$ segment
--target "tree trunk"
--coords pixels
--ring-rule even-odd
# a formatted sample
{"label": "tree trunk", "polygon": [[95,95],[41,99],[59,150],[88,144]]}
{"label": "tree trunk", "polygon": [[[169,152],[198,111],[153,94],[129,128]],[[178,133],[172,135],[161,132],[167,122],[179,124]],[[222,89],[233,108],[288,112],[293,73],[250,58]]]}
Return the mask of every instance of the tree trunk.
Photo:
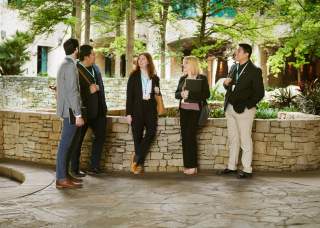
{"label": "tree trunk", "polygon": [[268,74],[267,63],[268,57],[266,52],[263,47],[259,46],[258,46],[260,54],[260,65],[262,72],[263,81],[265,86],[268,86]]}
{"label": "tree trunk", "polygon": [[82,12],[81,8],[82,4],[82,0],[75,0],[76,17],[77,20],[75,26],[75,37],[79,42],[80,45],[81,43],[81,20],[82,22],[81,18]]}
{"label": "tree trunk", "polygon": [[162,24],[160,26],[160,64],[161,68],[160,75],[161,78],[165,78],[166,68],[166,30],[168,15],[168,11],[170,3],[170,0],[164,0],[162,4],[163,4],[162,8],[159,13],[160,13],[160,16]]}
{"label": "tree trunk", "polygon": [[[76,9],[75,4],[76,6],[75,0],[73,0],[72,3],[72,17],[76,17]],[[71,36],[72,38],[76,38],[75,31],[75,25],[72,25],[71,28]]]}
{"label": "tree trunk", "polygon": [[85,0],[85,36],[84,43],[86,44],[90,44],[90,12],[91,14],[90,9],[90,0]]}
{"label": "tree trunk", "polygon": [[[116,54],[114,58],[115,62],[115,77],[121,77],[120,67],[121,57],[120,55]],[[121,22],[119,22],[116,26],[116,37],[120,37],[121,35]]]}
{"label": "tree trunk", "polygon": [[205,40],[206,26],[207,16],[207,12],[208,0],[202,0],[201,5],[202,17],[201,15],[200,23],[199,40],[199,46],[203,46],[201,45],[203,44]]}
{"label": "tree trunk", "polygon": [[135,23],[135,0],[130,0],[130,5],[128,11],[127,9],[126,20],[127,33],[126,36],[126,76],[129,76],[133,68],[134,45],[134,41]]}
{"label": "tree trunk", "polygon": [[298,86],[301,82],[301,74],[303,66],[302,66],[298,68],[297,69],[297,76]]}

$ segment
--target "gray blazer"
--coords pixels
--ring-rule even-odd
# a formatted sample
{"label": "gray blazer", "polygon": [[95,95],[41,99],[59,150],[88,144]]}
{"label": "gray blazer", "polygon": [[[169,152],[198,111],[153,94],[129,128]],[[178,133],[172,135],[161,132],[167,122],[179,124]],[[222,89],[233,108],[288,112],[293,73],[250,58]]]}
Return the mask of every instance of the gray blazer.
{"label": "gray blazer", "polygon": [[74,61],[72,58],[67,56],[64,60],[59,68],[57,76],[57,112],[56,112],[59,117],[65,118],[69,118],[69,108],[71,108],[75,116],[81,115],[81,102],[79,86],[79,81],[78,70]]}

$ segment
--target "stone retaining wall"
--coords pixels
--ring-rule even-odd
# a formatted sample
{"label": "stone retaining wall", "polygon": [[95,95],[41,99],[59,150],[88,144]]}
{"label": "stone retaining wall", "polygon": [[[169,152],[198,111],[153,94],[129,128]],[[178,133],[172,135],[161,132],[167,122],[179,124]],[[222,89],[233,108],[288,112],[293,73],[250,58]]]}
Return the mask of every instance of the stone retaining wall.
{"label": "stone retaining wall", "polygon": [[[273,171],[290,171],[318,169],[320,164],[320,120],[255,120],[253,132],[254,146],[253,166],[254,170]],[[2,122],[3,135],[0,129],[0,145],[3,149],[3,154],[5,158],[31,161],[43,164],[55,164],[56,152],[60,136],[61,122],[54,114],[46,113],[18,112],[0,111],[0,118]],[[180,134],[179,119],[173,118],[160,118],[157,137],[147,158],[146,165],[146,171],[165,172],[174,172],[182,169],[182,152]],[[134,148],[130,128],[122,117],[108,117],[108,131],[103,153],[102,166],[106,171],[128,171],[132,152]],[[226,119],[211,119],[208,125],[199,132],[199,165],[201,169],[220,169],[225,167],[228,160],[227,138]],[[81,161],[83,167],[87,165],[91,138],[90,131],[84,143]]]}
{"label": "stone retaining wall", "polygon": [[[49,77],[34,77],[12,76],[0,76],[0,108],[15,108],[31,110],[32,109],[36,110],[41,109],[50,109],[56,107],[56,103],[54,93],[49,89],[49,85],[55,85],[57,79]],[[111,109],[117,108],[124,109],[125,107],[126,94],[127,78],[104,78],[105,92],[108,107]],[[170,106],[178,104],[174,97],[174,93],[179,79],[163,80],[160,81],[165,105]]]}
{"label": "stone retaining wall", "polygon": [[4,153],[3,146],[4,142],[3,137],[3,119],[1,115],[1,112],[0,114],[0,159],[4,157]]}

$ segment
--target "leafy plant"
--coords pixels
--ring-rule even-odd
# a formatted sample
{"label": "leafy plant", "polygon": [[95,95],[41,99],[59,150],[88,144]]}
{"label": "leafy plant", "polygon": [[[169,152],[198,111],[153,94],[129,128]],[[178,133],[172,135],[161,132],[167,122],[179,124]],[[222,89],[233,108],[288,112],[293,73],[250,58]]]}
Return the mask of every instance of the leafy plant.
{"label": "leafy plant", "polygon": [[290,90],[289,88],[279,88],[276,94],[273,95],[273,101],[275,106],[279,108],[294,106],[295,102],[296,95],[293,95]]}
{"label": "leafy plant", "polygon": [[275,88],[271,86],[267,86],[266,85],[265,90],[269,92],[275,90]]}
{"label": "leafy plant", "polygon": [[223,101],[224,99],[224,94],[219,92],[218,89],[218,87],[216,86],[210,89],[210,96],[209,100],[216,101]]}
{"label": "leafy plant", "polygon": [[320,83],[318,79],[317,79],[311,83],[305,83],[304,88],[298,96],[297,102],[299,109],[303,112],[311,114],[320,115]]}
{"label": "leafy plant", "polygon": [[259,119],[275,119],[277,118],[278,110],[276,109],[269,108],[265,109],[257,109],[255,117]]}
{"label": "leafy plant", "polygon": [[210,112],[209,117],[212,118],[221,118],[225,117],[224,109],[222,108],[215,108],[217,109],[212,109]]}
{"label": "leafy plant", "polygon": [[264,100],[260,101],[257,105],[257,109],[267,109],[271,108],[271,106],[269,102]]}
{"label": "leafy plant", "polygon": [[[124,36],[119,36],[121,37],[116,37],[114,41],[111,43],[109,47],[103,48],[97,48],[96,50],[97,52],[101,52],[107,54],[108,54],[112,53],[120,56],[121,55],[125,54],[126,50],[126,37]],[[146,50],[146,48],[141,40],[139,40],[135,39],[134,46],[134,52],[136,53],[140,53]]]}
{"label": "leafy plant", "polygon": [[272,103],[271,105],[268,101],[262,100],[257,105],[257,109],[255,117],[259,119],[276,119],[279,111],[288,112],[296,112],[298,111],[297,107],[293,106],[291,106],[279,108],[272,107]]}
{"label": "leafy plant", "polygon": [[273,119],[277,118],[278,109],[272,108],[270,103],[267,101],[261,100],[257,105],[257,109],[255,117],[259,119]]}
{"label": "leafy plant", "polygon": [[168,117],[178,117],[179,115],[179,113],[178,108],[168,108],[167,107],[165,116]]}
{"label": "leafy plant", "polygon": [[2,69],[2,73],[5,75],[18,75],[22,73],[21,67],[30,59],[29,54],[26,49],[27,49],[27,45],[31,43],[32,39],[29,33],[20,32],[16,32],[16,34],[11,38],[6,39],[3,43],[0,44],[0,68]]}

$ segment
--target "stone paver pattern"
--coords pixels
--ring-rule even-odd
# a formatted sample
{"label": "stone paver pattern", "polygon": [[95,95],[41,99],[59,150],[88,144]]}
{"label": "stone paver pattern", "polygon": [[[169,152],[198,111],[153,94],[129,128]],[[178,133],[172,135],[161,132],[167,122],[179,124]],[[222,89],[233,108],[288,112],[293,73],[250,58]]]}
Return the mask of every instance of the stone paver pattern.
{"label": "stone paver pattern", "polygon": [[6,177],[0,175],[0,189],[6,188],[10,188],[19,186],[20,184],[20,183],[7,177]]}
{"label": "stone paver pattern", "polygon": [[148,173],[142,176],[133,176],[126,173],[109,173],[96,177],[88,176],[84,178],[84,188],[74,190],[57,190],[53,184],[41,191],[25,197],[10,200],[0,203],[0,227],[153,227],[244,227],[320,227],[320,172],[289,173],[285,174],[273,173],[256,173],[252,179],[238,179],[234,176],[226,177],[218,176],[212,172],[201,173],[197,176],[189,177],[179,173],[163,174]]}

